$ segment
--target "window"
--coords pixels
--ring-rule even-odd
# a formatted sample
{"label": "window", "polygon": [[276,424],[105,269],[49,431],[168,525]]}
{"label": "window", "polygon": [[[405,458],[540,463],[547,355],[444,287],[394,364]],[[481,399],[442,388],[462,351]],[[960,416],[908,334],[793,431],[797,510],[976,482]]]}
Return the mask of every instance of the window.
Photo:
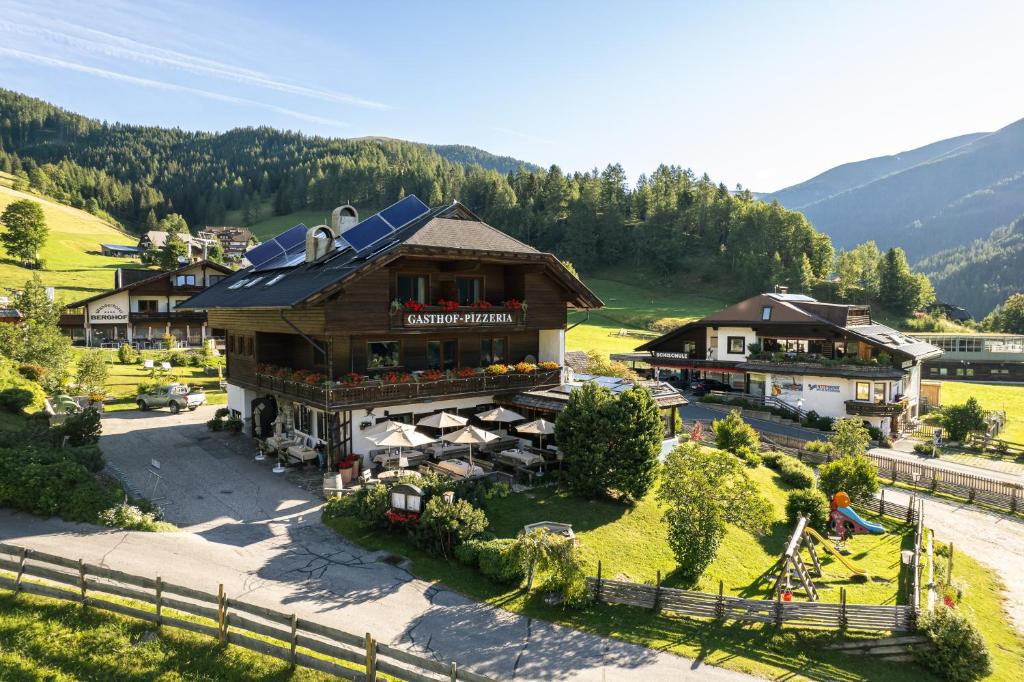
{"label": "window", "polygon": [[209,285],[213,285],[222,280],[227,276],[223,275],[214,275],[212,274],[208,276]]}
{"label": "window", "polygon": [[401,365],[400,356],[400,343],[397,341],[376,341],[367,343],[367,367],[370,369],[395,367]]}
{"label": "window", "polygon": [[326,413],[322,411],[315,411],[316,423],[316,435],[318,439],[326,441],[327,439]]}
{"label": "window", "polygon": [[975,375],[975,370],[972,368],[967,368],[966,371],[966,376],[971,377]]}
{"label": "window", "polygon": [[870,398],[870,382],[856,382],[856,400],[861,401],[868,401]]}
{"label": "window", "polygon": [[939,372],[940,376],[947,376],[948,374],[948,368],[942,367],[944,368],[940,368]]}
{"label": "window", "polygon": [[159,304],[157,300],[137,300],[138,312],[143,313],[158,313]]}
{"label": "window", "polygon": [[728,352],[731,354],[743,354],[745,346],[745,337],[739,336],[727,336]]}
{"label": "window", "polygon": [[929,370],[930,374],[934,374],[932,375],[938,374],[938,368],[934,367],[930,367]]}
{"label": "window", "polygon": [[771,319],[772,306],[764,306],[762,309],[762,320],[766,321]]}
{"label": "window", "polygon": [[482,280],[479,278],[469,278],[457,277],[455,281],[456,283],[457,299],[460,305],[467,306],[472,305],[477,301],[481,300]]}
{"label": "window", "polygon": [[196,283],[196,279],[194,274],[187,274],[189,275],[180,274],[175,277],[175,286],[194,286]]}
{"label": "window", "polygon": [[428,303],[428,279],[426,276],[400,275],[397,278],[397,297],[399,301],[404,302],[411,300],[421,303]]}
{"label": "window", "polygon": [[483,339],[481,342],[481,364],[485,366],[492,364],[506,362],[507,358],[506,348],[508,343],[504,337],[499,338]]}
{"label": "window", "polygon": [[884,383],[874,383],[873,402],[877,403],[881,403],[885,402],[886,384]]}
{"label": "window", "polygon": [[427,340],[427,365],[429,369],[438,369],[447,370],[454,369],[457,365],[458,342],[453,339],[451,340]]}
{"label": "window", "polygon": [[964,376],[964,370],[963,368],[960,368],[956,369],[956,376]]}
{"label": "window", "polygon": [[313,411],[307,406],[300,403],[293,403],[294,407],[294,429],[308,435],[312,433],[312,425]]}

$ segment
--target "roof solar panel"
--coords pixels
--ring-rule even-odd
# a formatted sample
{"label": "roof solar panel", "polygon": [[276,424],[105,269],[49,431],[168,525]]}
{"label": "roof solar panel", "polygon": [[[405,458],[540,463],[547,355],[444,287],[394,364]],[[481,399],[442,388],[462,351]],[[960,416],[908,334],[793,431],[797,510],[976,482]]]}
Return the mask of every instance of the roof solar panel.
{"label": "roof solar panel", "polygon": [[401,200],[382,210],[379,215],[385,219],[388,223],[396,229],[398,229],[430,210],[426,205],[414,195],[409,195]]}
{"label": "roof solar panel", "polygon": [[275,240],[270,240],[254,247],[245,252],[245,256],[253,266],[258,266],[284,253],[284,249]]}
{"label": "roof solar panel", "polygon": [[274,238],[274,239],[284,250],[289,251],[300,245],[304,245],[307,228],[305,225],[300,223]]}
{"label": "roof solar panel", "polygon": [[392,230],[388,223],[378,215],[373,215],[343,233],[343,238],[357,251],[361,251],[390,234]]}

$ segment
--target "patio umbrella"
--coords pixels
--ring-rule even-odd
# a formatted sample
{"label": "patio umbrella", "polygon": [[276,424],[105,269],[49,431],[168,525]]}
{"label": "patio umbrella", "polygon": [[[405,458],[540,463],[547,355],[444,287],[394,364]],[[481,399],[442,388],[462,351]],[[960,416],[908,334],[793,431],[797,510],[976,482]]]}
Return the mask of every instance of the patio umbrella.
{"label": "patio umbrella", "polygon": [[378,445],[391,448],[395,447],[399,448],[400,455],[399,464],[401,464],[401,455],[405,447],[414,448],[433,442],[434,438],[413,429],[396,429],[368,439]]}
{"label": "patio umbrella", "polygon": [[442,439],[448,442],[456,444],[469,444],[469,462],[471,469],[473,464],[472,453],[472,448],[474,444],[483,444],[497,439],[498,436],[474,426],[467,426],[458,430],[442,436]]}
{"label": "patio umbrella", "polygon": [[413,425],[388,419],[378,423],[368,428],[363,432],[365,436],[379,435],[396,430],[412,430],[415,428]]}
{"label": "patio umbrella", "polygon": [[446,428],[460,427],[468,424],[468,419],[464,417],[446,412],[439,412],[423,418],[416,422],[416,426],[425,426],[440,429],[443,435]]}
{"label": "patio umbrella", "polygon": [[484,421],[507,422],[519,421],[526,418],[515,411],[500,406],[493,409],[474,415],[479,419]]}
{"label": "patio umbrella", "polygon": [[538,434],[540,438],[540,447],[543,448],[543,436],[555,433],[555,424],[554,424],[542,418],[513,427],[520,433]]}

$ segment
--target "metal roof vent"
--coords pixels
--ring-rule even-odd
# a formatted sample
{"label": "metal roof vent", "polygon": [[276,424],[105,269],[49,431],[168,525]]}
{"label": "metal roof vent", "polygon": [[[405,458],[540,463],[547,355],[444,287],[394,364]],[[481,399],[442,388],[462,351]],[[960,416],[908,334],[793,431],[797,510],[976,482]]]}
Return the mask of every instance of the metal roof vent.
{"label": "metal roof vent", "polygon": [[305,237],[305,262],[310,263],[318,260],[330,253],[335,247],[335,239],[337,235],[331,228],[326,225],[320,225],[307,230]]}

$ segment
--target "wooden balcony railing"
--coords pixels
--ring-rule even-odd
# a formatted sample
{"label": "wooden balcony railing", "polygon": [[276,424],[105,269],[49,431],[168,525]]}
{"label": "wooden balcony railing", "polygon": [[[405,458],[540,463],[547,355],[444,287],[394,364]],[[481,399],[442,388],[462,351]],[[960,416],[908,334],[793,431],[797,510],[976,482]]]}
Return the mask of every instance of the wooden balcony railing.
{"label": "wooden balcony railing", "polygon": [[899,400],[890,402],[876,403],[864,401],[850,400],[845,401],[846,409],[847,413],[852,415],[867,416],[895,416],[903,413],[906,409],[908,405],[908,399],[904,397]]}
{"label": "wooden balcony railing", "polygon": [[353,385],[336,383],[331,387],[304,383],[265,374],[253,374],[251,379],[231,375],[231,379],[254,384],[257,388],[307,401],[318,406],[326,404],[333,408],[340,408],[420,400],[430,398],[486,394],[557,385],[561,380],[561,370],[538,370],[531,373],[510,373],[503,375],[478,374],[467,378],[448,378],[432,381],[411,381],[407,383],[384,383],[379,380],[366,379],[363,383]]}

